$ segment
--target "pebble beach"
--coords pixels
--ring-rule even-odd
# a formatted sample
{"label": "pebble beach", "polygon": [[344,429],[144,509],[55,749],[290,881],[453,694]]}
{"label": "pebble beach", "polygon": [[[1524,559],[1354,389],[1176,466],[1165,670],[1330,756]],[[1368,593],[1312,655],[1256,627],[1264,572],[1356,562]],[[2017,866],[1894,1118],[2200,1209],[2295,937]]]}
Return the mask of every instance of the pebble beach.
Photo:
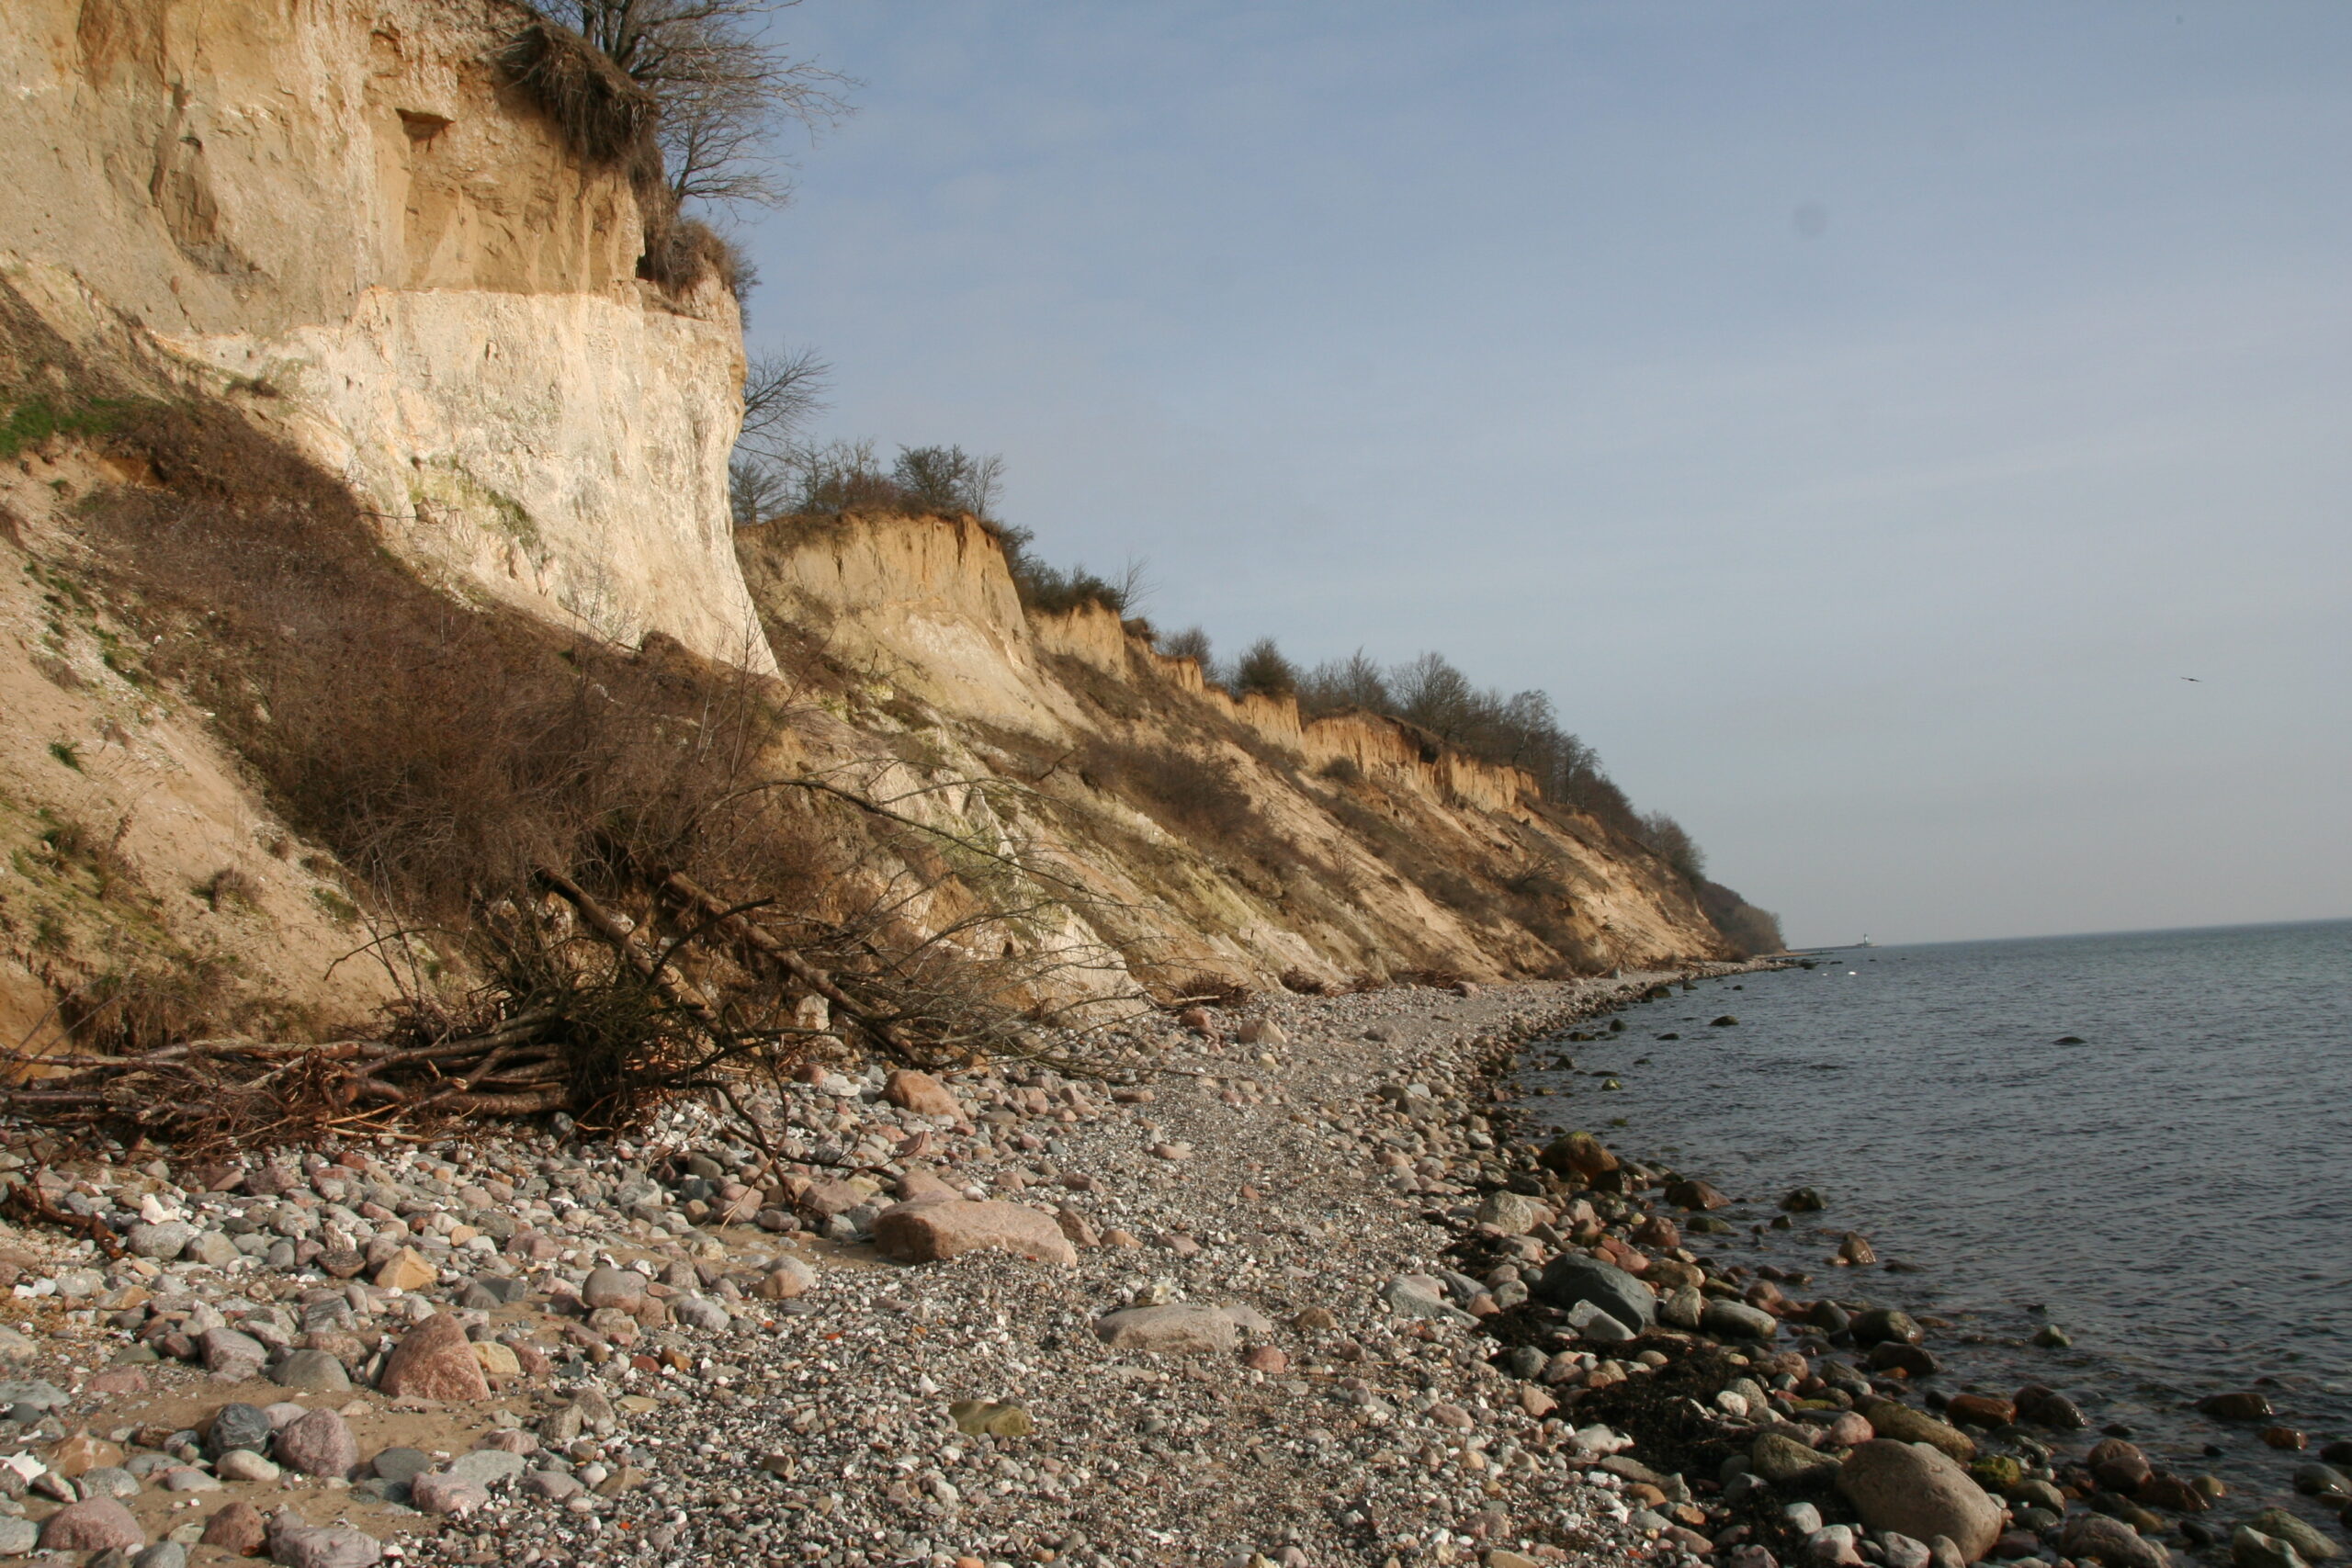
{"label": "pebble beach", "polygon": [[[934,1077],[842,1060],[751,1101],[752,1128],[680,1103],[634,1139],[584,1140],[572,1129],[278,1150],[185,1166],[157,1148],[67,1150],[23,1128],[0,1139],[15,1221],[0,1235],[0,1554],[81,1565],[668,1562],[978,1565],[1696,1562],[1927,1568],[1989,1559],[2158,1568],[2201,1529],[2244,1568],[2325,1561],[2335,1542],[2301,1513],[2199,1526],[2230,1506],[2096,1430],[2053,1389],[1953,1393],[1938,1381],[1935,1321],[1869,1303],[1870,1243],[1854,1235],[1833,1280],[1768,1277],[1737,1262],[1709,1181],[1521,1122],[1511,1077],[1529,1044],[1606,1026],[1605,1012],[1688,976],[1630,975],[1597,981],[1275,997],[1138,1021],[1096,1043],[1087,1075],[1016,1063]],[[2343,1483],[2331,1448],[2308,1457],[2314,1504]]]}

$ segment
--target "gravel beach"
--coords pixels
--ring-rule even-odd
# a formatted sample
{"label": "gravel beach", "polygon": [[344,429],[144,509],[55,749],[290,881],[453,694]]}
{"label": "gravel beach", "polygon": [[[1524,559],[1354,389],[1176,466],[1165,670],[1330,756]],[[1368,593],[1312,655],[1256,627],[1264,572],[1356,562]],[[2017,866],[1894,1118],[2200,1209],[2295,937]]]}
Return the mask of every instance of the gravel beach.
{"label": "gravel beach", "polygon": [[[842,1063],[755,1105],[756,1139],[689,1104],[635,1141],[567,1142],[558,1134],[294,1151],[185,1169],[153,1149],[77,1159],[9,1134],[12,1204],[104,1230],[76,1243],[56,1223],[14,1225],[0,1240],[9,1293],[0,1299],[0,1552],[98,1563],[598,1562],[1400,1564],[1669,1562],[1946,1564],[1988,1557],[2160,1568],[2158,1506],[2188,1511],[2197,1480],[2154,1473],[2114,1438],[2075,1457],[2064,1397],[1917,1401],[1927,1330],[1900,1314],[1856,1312],[1705,1258],[1713,1188],[1614,1155],[1590,1135],[1521,1142],[1504,1096],[1518,1046],[1679,978],[1631,975],[1608,981],[1273,998],[1135,1023],[1094,1078],[1012,1066],[935,1078]],[[2234,1555],[2290,1568],[2292,1530],[2270,1519]]]}

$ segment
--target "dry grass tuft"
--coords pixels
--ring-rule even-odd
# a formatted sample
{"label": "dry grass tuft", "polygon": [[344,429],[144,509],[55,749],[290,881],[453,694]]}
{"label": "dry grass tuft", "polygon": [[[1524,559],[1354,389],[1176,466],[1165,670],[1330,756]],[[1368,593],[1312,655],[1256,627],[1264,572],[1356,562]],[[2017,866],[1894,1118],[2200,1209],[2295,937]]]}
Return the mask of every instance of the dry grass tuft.
{"label": "dry grass tuft", "polygon": [[511,83],[556,124],[570,147],[584,160],[598,165],[639,164],[650,144],[660,112],[654,96],[577,32],[541,17],[523,28],[500,56],[500,63]]}

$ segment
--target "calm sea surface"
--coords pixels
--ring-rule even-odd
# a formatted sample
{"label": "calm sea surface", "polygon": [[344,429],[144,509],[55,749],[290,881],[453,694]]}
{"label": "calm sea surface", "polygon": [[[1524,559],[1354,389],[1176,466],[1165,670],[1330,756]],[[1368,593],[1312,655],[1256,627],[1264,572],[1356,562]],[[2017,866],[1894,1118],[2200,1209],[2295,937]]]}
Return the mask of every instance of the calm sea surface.
{"label": "calm sea surface", "polygon": [[[1635,1157],[1659,1157],[1732,1193],[1739,1235],[1690,1238],[1702,1255],[1811,1269],[1814,1281],[1789,1293],[1861,1297],[1940,1314],[1960,1325],[1930,1341],[1951,1368],[1943,1387],[2048,1382],[2076,1397],[2096,1426],[2123,1422],[2163,1465],[2221,1473],[2238,1492],[2222,1513],[2288,1497],[2292,1467],[2352,1428],[2352,920],[2323,923],[1845,951],[1818,956],[1818,967],[1716,981],[1622,1012],[1627,1029],[1604,1043],[1551,1044],[1531,1052],[1521,1081],[1567,1093],[1527,1102],[1540,1120],[1594,1131]],[[2187,1408],[2198,1397],[2262,1380],[2283,1422],[2312,1433],[2312,1454],[2284,1455]],[[1881,1257],[1920,1266],[1917,1275],[1827,1268],[1838,1234],[1850,1227],[1871,1237]],[[1753,1234],[1782,1192],[1802,1183],[1818,1187],[1831,1205],[1784,1233]],[[2064,1326],[2073,1350],[2030,1349],[2022,1342],[2042,1322]],[[1540,1070],[1564,1051],[1577,1068]]]}

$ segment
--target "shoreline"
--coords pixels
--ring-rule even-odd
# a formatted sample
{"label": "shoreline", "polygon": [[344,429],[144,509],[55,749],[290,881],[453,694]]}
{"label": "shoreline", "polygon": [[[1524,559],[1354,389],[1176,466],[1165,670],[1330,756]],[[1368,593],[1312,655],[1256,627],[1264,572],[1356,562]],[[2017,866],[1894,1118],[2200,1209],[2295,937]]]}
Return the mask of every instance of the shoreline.
{"label": "shoreline", "polygon": [[[1860,1295],[1859,1270],[1815,1284],[1746,1273],[1663,1167],[1530,1141],[1529,1050],[1686,977],[1679,970],[1597,981],[1254,998],[1231,1010],[1137,1020],[1101,1082],[1008,1064],[929,1082],[831,1071],[774,1094],[763,1136],[793,1164],[777,1170],[697,1107],[682,1105],[638,1142],[568,1146],[538,1134],[322,1151],[304,1165],[183,1172],[145,1154],[81,1172],[80,1205],[127,1221],[151,1199],[193,1234],[130,1231],[131,1253],[109,1263],[50,1230],[0,1235],[21,1276],[0,1303],[12,1390],[45,1382],[58,1407],[0,1428],[0,1517],[40,1532],[93,1474],[147,1541],[199,1535],[236,1503],[278,1526],[278,1561],[361,1562],[390,1542],[412,1563],[669,1563],[712,1556],[827,1564],[1204,1563],[1285,1567],[1667,1562],[1928,1565],[1932,1536],[1860,1541],[1793,1528],[1853,1518],[1831,1457],[1887,1429],[2029,1459],[2099,1435],[1948,1425],[1899,1395],[1939,1382],[1895,1375],[1946,1349],[1884,1338],[1869,1371],[1778,1296]],[[1595,1250],[1667,1289],[1647,1309],[1668,1321],[1624,1343],[1559,1276],[1594,1278]],[[304,1475],[283,1423],[324,1406],[346,1441],[340,1472]],[[393,1376],[402,1348],[442,1318],[460,1342],[435,1382]],[[2089,1540],[2078,1525],[2070,1558],[2154,1568],[2139,1537]],[[245,1459],[217,1451],[227,1405],[249,1405],[264,1421]],[[1981,1542],[2023,1552],[2024,1493]],[[300,1528],[343,1529],[344,1559],[302,1557]],[[2068,1482],[2061,1453],[1995,1483]],[[956,1247],[955,1216],[985,1246],[937,1262],[888,1259]],[[195,1563],[240,1561],[190,1543]]]}
{"label": "shoreline", "polygon": [[[1770,1400],[1776,1418],[1746,1428],[1718,1416],[1709,1443],[1692,1443],[1690,1424],[1624,1401],[1601,1400],[1595,1408],[1626,1416],[1636,1437],[1713,1472],[1748,1438],[1750,1462],[1765,1433],[1830,1419],[1829,1408],[1892,1399],[1908,1411],[1869,1417],[1883,1436],[1917,1435],[1955,1452],[2010,1517],[1993,1560],[2154,1568],[2177,1551],[2259,1568],[2336,1557],[2352,1519],[2343,1491],[2319,1493],[2331,1470],[2352,1474],[2352,1442],[2303,1434],[2278,1422],[2259,1385],[2230,1387],[2198,1403],[2197,1416],[2154,1433],[2100,1416],[2104,1406],[2123,1404],[2128,1369],[2079,1354],[2038,1306],[2022,1309],[2041,1325],[2029,1338],[2006,1338],[1939,1315],[1933,1284],[1907,1282],[1891,1292],[1871,1290],[1871,1265],[1905,1276],[1923,1269],[1865,1252],[1859,1267],[1840,1268],[1829,1254],[1859,1237],[1845,1226],[1808,1227],[1815,1205],[1800,1188],[1776,1203],[1761,1193],[1726,1207],[1740,1222],[1708,1242],[1692,1237],[1715,1293],[1718,1280],[1775,1314],[1814,1366],[1808,1398]],[[1787,1505],[1813,1501],[1827,1525],[1858,1517],[1826,1473],[1810,1484],[1792,1475],[1756,1494],[1772,1506],[1742,1510],[1747,1535],[1716,1535],[1721,1546],[1763,1545],[1780,1561],[1905,1562],[1905,1551],[1827,1540],[1788,1527]],[[2261,1433],[2274,1462],[2248,1496],[2210,1473],[2210,1462],[2227,1452],[2210,1438]],[[1674,1163],[1629,1158],[1659,1213],[1705,1224],[1714,1212],[1673,1200]],[[1519,1064],[1517,1103],[1526,1129],[1553,1093],[1525,1080],[1556,1069],[1529,1058]],[[1718,1365],[1678,1376],[1683,1392],[1703,1405],[1733,1382],[1736,1369]],[[1890,1312],[1912,1320],[1916,1341],[1887,1340],[1862,1320]],[[2201,1454],[2171,1472],[2158,1446],[2178,1456],[2198,1439],[2200,1426],[2209,1434]],[[1835,1359],[1845,1388],[1815,1386]],[[2050,1390],[2052,1382],[2076,1391],[2083,1408]],[[2019,1359],[2051,1356],[2040,1378]],[[1766,1250],[1767,1235],[1791,1236]],[[1797,1247],[1815,1255],[1790,1262]]]}

